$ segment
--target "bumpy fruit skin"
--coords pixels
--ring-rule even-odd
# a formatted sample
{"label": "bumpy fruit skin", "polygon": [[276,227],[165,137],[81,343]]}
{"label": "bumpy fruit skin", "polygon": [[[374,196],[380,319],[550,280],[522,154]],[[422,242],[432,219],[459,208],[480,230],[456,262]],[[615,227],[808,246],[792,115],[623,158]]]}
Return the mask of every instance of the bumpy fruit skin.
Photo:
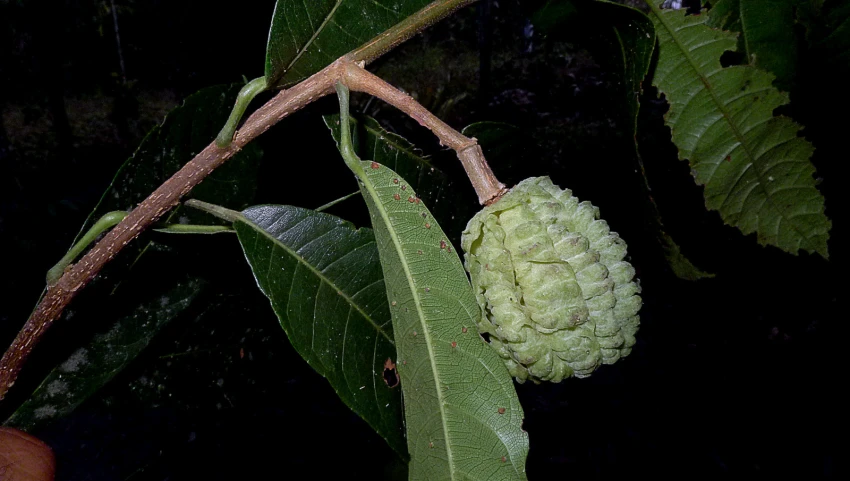
{"label": "bumpy fruit skin", "polygon": [[527,380],[558,382],[570,376],[586,377],[601,364],[611,364],[630,353],[639,324],[638,311],[641,305],[639,284],[632,281],[635,271],[624,259],[627,244],[599,218],[599,210],[588,202],[579,202],[569,190],[560,190],[547,176],[525,179],[494,204],[484,208],[470,220],[462,237],[465,263],[484,314],[479,323],[480,332],[489,334],[490,342],[505,361],[511,374],[520,382]]}

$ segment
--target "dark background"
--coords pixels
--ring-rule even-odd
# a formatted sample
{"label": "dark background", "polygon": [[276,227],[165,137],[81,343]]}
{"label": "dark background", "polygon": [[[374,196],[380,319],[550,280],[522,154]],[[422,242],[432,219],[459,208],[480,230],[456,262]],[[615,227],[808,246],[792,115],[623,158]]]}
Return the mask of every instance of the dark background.
{"label": "dark background", "polygon": [[[518,387],[531,443],[528,467],[529,478],[604,479],[627,476],[732,478],[777,477],[834,478],[847,469],[840,440],[845,416],[838,403],[845,340],[839,297],[845,290],[846,257],[840,167],[847,157],[843,142],[849,104],[841,67],[824,61],[823,52],[807,50],[801,33],[802,60],[787,113],[806,126],[804,133],[817,147],[814,159],[833,226],[829,261],[803,253],[797,257],[758,245],[704,210],[701,189],[693,184],[687,164],[678,160],[661,117],[666,107],[650,86],[642,96],[638,137],[649,180],[667,229],[691,260],[717,277],[696,282],[677,279],[667,266],[645,207],[630,137],[612,79],[578,29],[564,38],[544,39],[535,34],[528,18],[544,2],[488,1],[443,22],[377,62],[371,69],[406,90],[456,128],[482,119],[509,122],[523,128],[500,143],[491,161],[499,178],[509,185],[531,175],[548,175],[582,199],[591,200],[626,241],[643,288],[642,325],[633,354],[613,366],[604,366],[588,379]],[[47,269],[60,258],[117,170],[152,126],[188,95],[205,86],[261,76],[272,0],[218,9],[198,0],[117,1],[122,71],[109,1],[0,1],[0,283],[0,339],[9,343],[37,301]],[[142,266],[123,291],[143,290],[160,276],[203,274],[214,286],[161,332],[143,354],[72,415],[35,433],[53,446],[59,461],[58,479],[238,479],[290,477],[296,467],[319,477],[403,477],[403,467],[382,440],[337,399],[332,389],[292,349],[253,279],[234,236],[158,238],[168,255]],[[265,154],[255,202],[287,203],[312,208],[355,189],[319,116],[337,109],[334,99],[318,102],[260,138]],[[6,416],[50,367],[92,331],[82,319],[64,321],[42,345],[0,413]],[[435,164],[459,176],[455,162],[427,134],[380,102],[356,96],[355,105],[434,155]],[[106,301],[91,292],[74,303],[94,314],[120,308],[122,296]],[[332,212],[362,226],[369,221],[361,202],[352,199]],[[331,188],[321,192],[304,188],[301,180],[321,171]]]}

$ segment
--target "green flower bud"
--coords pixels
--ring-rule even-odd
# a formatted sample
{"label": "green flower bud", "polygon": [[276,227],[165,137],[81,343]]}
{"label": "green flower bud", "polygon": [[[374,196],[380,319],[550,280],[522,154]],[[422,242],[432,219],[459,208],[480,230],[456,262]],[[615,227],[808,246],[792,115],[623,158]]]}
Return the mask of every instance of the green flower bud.
{"label": "green flower bud", "polygon": [[586,377],[601,364],[611,364],[630,353],[639,324],[640,285],[632,280],[636,271],[625,260],[626,244],[599,216],[599,210],[588,202],[579,202],[569,190],[560,190],[547,176],[525,179],[491,206],[485,207],[470,220],[462,237],[465,263],[483,313],[479,326],[480,332],[489,334],[490,344],[503,358],[510,372],[520,383],[526,380],[558,382],[570,376]]}

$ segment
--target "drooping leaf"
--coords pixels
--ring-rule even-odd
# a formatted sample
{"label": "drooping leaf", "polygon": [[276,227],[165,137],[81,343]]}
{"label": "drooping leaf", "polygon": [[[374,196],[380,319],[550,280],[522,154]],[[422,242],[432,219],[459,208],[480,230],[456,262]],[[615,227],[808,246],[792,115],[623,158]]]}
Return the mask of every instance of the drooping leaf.
{"label": "drooping leaf", "polygon": [[281,325],[299,354],[318,372],[327,379],[343,401],[374,428],[402,457],[407,456],[401,414],[401,396],[392,362],[395,357],[392,328],[374,237],[370,229],[354,229],[353,225],[333,216],[297,207],[268,205],[246,208],[241,219],[233,224],[260,289],[269,299]]}
{"label": "drooping leaf", "polygon": [[430,0],[277,0],[267,43],[265,74],[269,87],[282,87],[294,84],[317,72],[338,58],[366,42],[428,4]]}
{"label": "drooping leaf", "polygon": [[684,12],[673,10],[663,11],[649,1],[659,40],[659,59],[653,82],[671,104],[666,119],[681,159],[688,159],[697,183],[705,186],[706,207],[719,211],[723,220],[746,234],[755,232],[760,245],[773,245],[793,254],[803,250],[827,257],[827,240],[831,223],[824,214],[824,199],[815,186],[814,167],[809,161],[814,147],[798,135],[800,126],[786,117],[773,115],[774,109],[788,102],[788,96],[772,87],[773,76],[752,66],[720,67],[720,57],[725,51],[735,49],[735,34],[708,28],[706,15],[686,16]]}
{"label": "drooping leaf", "polygon": [[775,85],[783,90],[789,90],[793,83],[796,72],[797,54],[795,28],[795,8],[802,0],[721,0],[713,2],[708,14],[710,19],[707,25],[719,29],[739,32],[738,43],[738,51],[745,54],[748,63],[771,72],[776,76]]}
{"label": "drooping leaf", "polygon": [[523,414],[507,371],[494,351],[489,349],[477,334],[476,324],[481,313],[457,253],[430,212],[405,179],[395,172],[375,161],[360,161],[353,149],[350,136],[348,89],[337,84],[341,108],[340,150],[346,163],[359,180],[361,191],[370,212],[389,301],[397,353],[396,363],[404,395],[404,412],[410,458],[409,479],[525,479],[525,458],[527,454],[527,436],[521,429]]}
{"label": "drooping leaf", "polygon": [[504,364],[477,334],[476,322],[481,313],[457,253],[429,211],[401,176],[379,163],[362,162],[361,188],[372,218],[390,303],[398,357],[396,361],[404,393],[405,415],[410,456],[410,479],[525,479],[525,459],[527,455],[527,436],[521,429],[523,412]]}
{"label": "drooping leaf", "polygon": [[128,314],[119,318],[107,331],[97,334],[85,345],[76,350],[49,373],[36,390],[13,414],[4,424],[29,431],[51,422],[71,412],[127,366],[149,343],[156,333],[190,304],[203,286],[203,282],[197,279],[189,279],[184,277],[174,282],[162,283],[163,291],[160,295],[155,295],[136,307]]}
{"label": "drooping leaf", "polygon": [[[22,407],[16,423],[33,426],[51,421],[72,410],[127,365],[162,327],[179,314],[188,302],[208,284],[195,274],[187,278],[162,270],[158,282],[136,285],[124,292],[120,287],[130,276],[130,270],[146,264],[154,264],[163,269],[181,269],[181,262],[196,255],[202,255],[203,249],[194,246],[190,251],[171,250],[162,242],[150,243],[150,236],[144,236],[128,245],[86,289],[98,302],[78,302],[64,313],[63,324],[79,326],[78,331],[84,331],[95,325],[104,328],[105,335],[81,336],[87,356],[87,368],[71,376],[62,372],[62,364],[48,376],[34,396]],[[151,130],[133,155],[120,168],[80,231],[84,232],[106,212],[131,209],[211,142],[229,112],[228,108],[239,90],[239,86],[218,86],[204,89],[188,97],[183,104],[170,112],[162,124]],[[191,196],[238,209],[243,207],[254,197],[257,168],[263,152],[257,145],[249,145],[194,189]],[[174,222],[210,222],[216,219],[191,209],[182,210],[178,207],[164,217]],[[120,307],[137,306],[132,315],[125,316]],[[119,308],[109,308],[112,302],[119,303]],[[187,286],[192,286],[191,297],[186,293]],[[114,339],[128,348],[121,350]],[[61,384],[51,384],[61,375]],[[61,403],[57,393],[66,399]]]}
{"label": "drooping leaf", "polygon": [[[362,158],[372,159],[389,167],[411,182],[411,186],[431,208],[433,213],[459,241],[460,233],[474,213],[476,205],[474,191],[469,183],[462,179],[453,179],[434,166],[426,155],[403,137],[387,131],[374,119],[368,116],[362,116],[359,121],[351,117],[352,139],[356,153]],[[339,114],[325,116],[324,119],[335,140],[339,142]]]}

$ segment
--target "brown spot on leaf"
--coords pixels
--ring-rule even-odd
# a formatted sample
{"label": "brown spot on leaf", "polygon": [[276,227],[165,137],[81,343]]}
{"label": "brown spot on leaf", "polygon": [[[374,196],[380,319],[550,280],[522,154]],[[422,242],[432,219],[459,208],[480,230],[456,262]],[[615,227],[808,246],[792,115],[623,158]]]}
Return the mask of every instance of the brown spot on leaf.
{"label": "brown spot on leaf", "polygon": [[380,164],[378,163],[373,161],[371,164],[371,168],[376,170],[380,168]]}
{"label": "brown spot on leaf", "polygon": [[462,333],[466,333],[468,332],[468,328],[464,326],[463,328],[462,326]]}
{"label": "brown spot on leaf", "polygon": [[391,388],[398,386],[399,382],[399,377],[397,372],[396,365],[389,357],[384,364],[383,378],[388,387]]}
{"label": "brown spot on leaf", "polygon": [[452,341],[451,344],[452,348],[456,348],[457,347],[457,343],[456,341]]}
{"label": "brown spot on leaf", "polygon": [[431,228],[431,224],[430,223],[426,223],[425,226],[425,228],[429,229]]}
{"label": "brown spot on leaf", "polygon": [[406,190],[406,185],[402,185],[401,188],[402,190]]}
{"label": "brown spot on leaf", "polygon": [[400,200],[400,195],[397,193],[393,195],[393,198],[396,200]]}
{"label": "brown spot on leaf", "polygon": [[393,181],[394,184],[398,184],[399,180],[396,178],[394,178]]}
{"label": "brown spot on leaf", "polygon": [[504,414],[506,411],[507,410],[503,407],[499,407],[501,408],[498,408],[498,413],[500,414]]}
{"label": "brown spot on leaf", "polygon": [[417,252],[420,256],[421,254],[422,256],[423,252],[422,250],[418,250]]}
{"label": "brown spot on leaf", "polygon": [[504,462],[502,463],[506,462],[506,457],[504,456],[501,457],[501,462]]}
{"label": "brown spot on leaf", "polygon": [[445,240],[441,240],[440,243],[440,247],[441,249],[445,249],[447,245]]}
{"label": "brown spot on leaf", "polygon": [[415,201],[415,200],[412,196],[408,198],[408,202],[410,203],[414,203]]}

